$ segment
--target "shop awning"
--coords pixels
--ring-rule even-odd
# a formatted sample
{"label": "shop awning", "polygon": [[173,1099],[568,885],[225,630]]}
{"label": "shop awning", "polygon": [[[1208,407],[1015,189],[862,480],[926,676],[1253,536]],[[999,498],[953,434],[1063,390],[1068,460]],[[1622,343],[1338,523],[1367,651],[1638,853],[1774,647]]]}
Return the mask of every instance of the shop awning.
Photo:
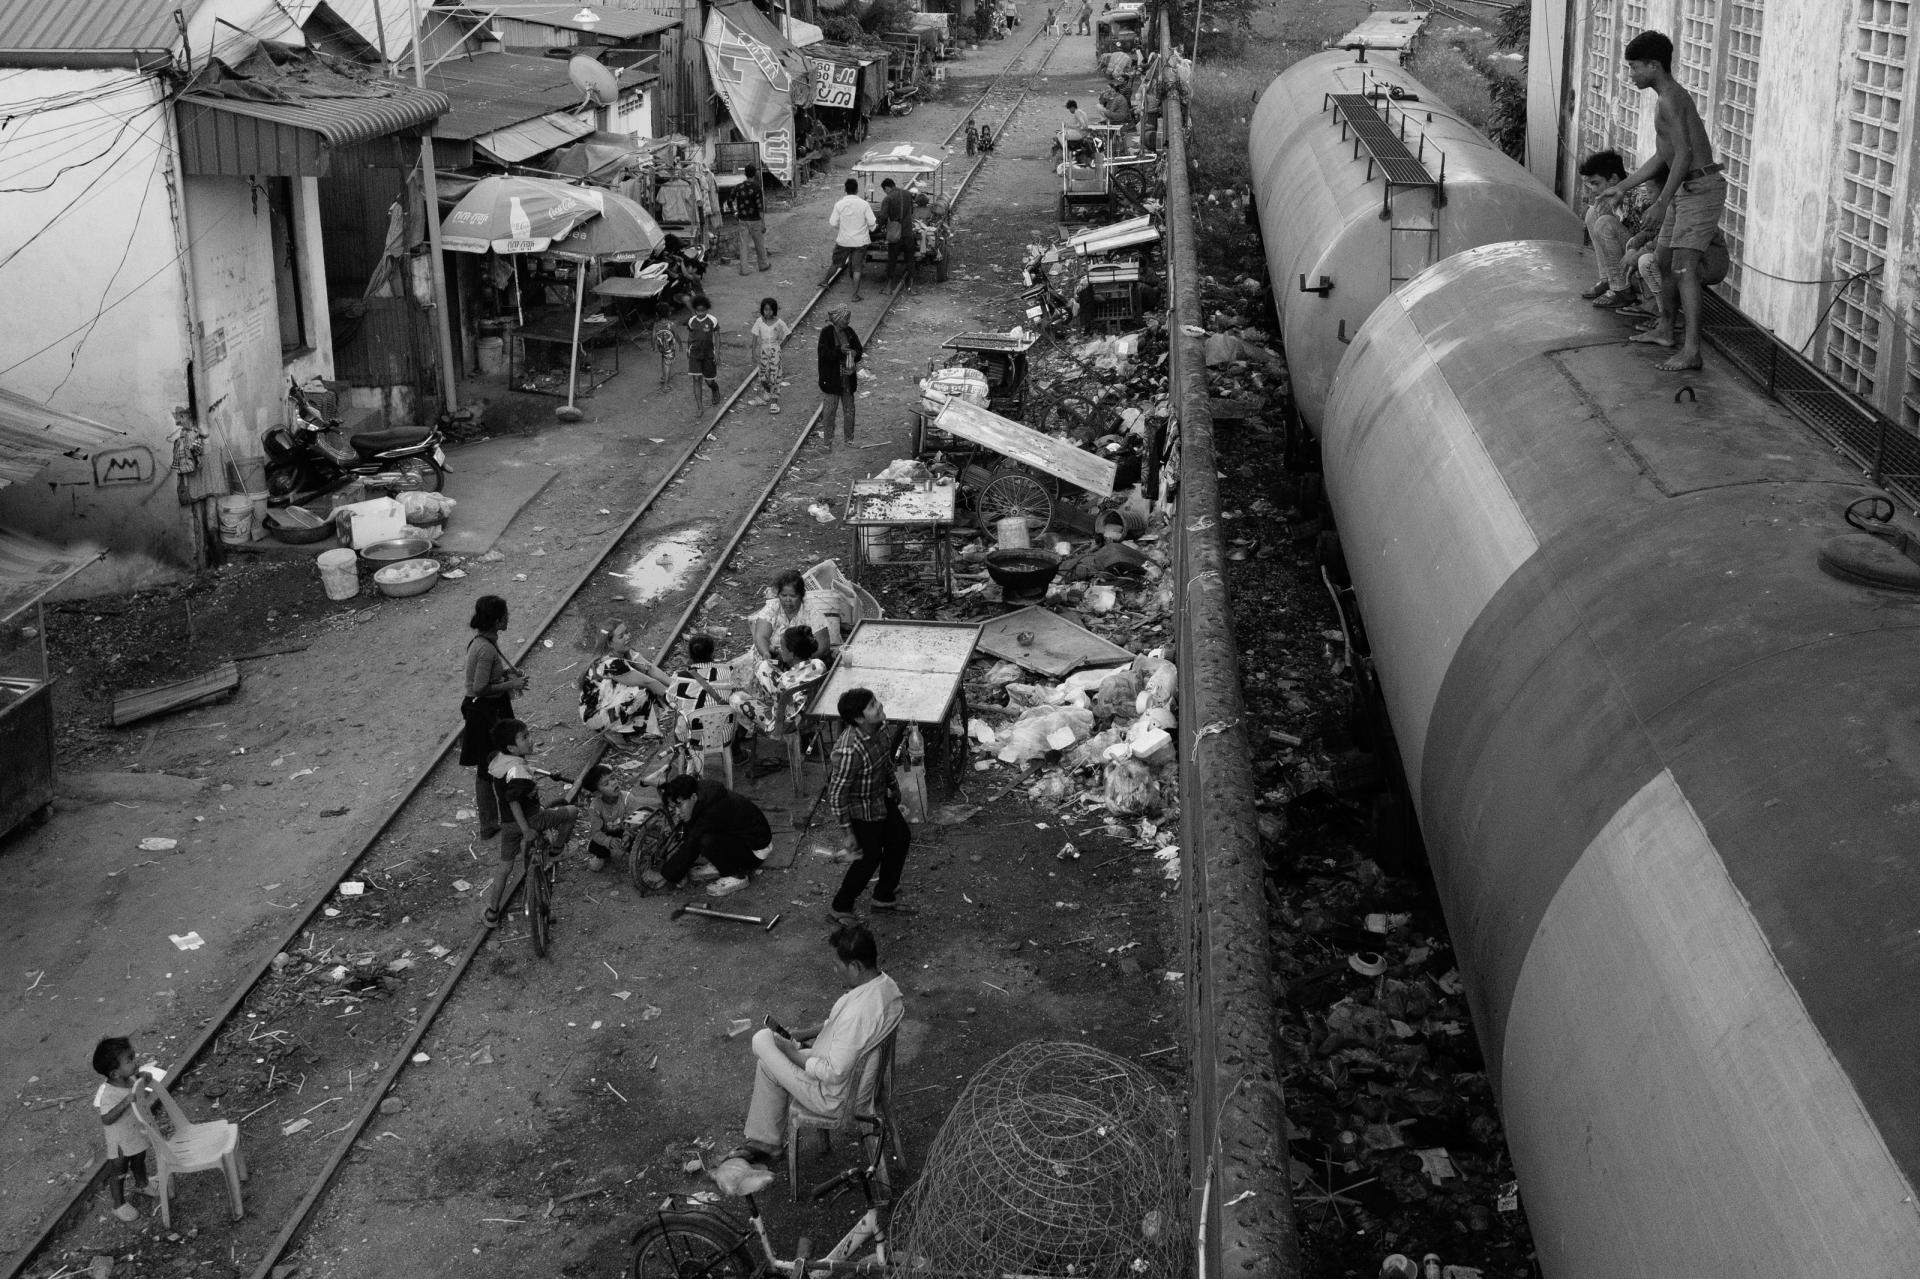
{"label": "shop awning", "polygon": [[105,550],[90,544],[57,546],[0,528],[0,623],[6,622],[106,554]]}
{"label": "shop awning", "polygon": [[513,164],[566,144],[595,131],[595,125],[592,119],[557,111],[521,122],[474,138],[474,146],[502,164]]}
{"label": "shop awning", "polygon": [[61,456],[85,460],[92,452],[125,435],[124,431],[53,408],[23,396],[0,389],[0,487],[29,480]]}

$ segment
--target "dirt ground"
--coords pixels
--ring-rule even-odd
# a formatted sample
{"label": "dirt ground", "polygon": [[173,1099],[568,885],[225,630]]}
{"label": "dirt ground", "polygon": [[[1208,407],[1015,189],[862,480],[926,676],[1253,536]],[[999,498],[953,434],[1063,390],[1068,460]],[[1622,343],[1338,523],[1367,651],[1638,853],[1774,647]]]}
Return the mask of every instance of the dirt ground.
{"label": "dirt ground", "polygon": [[[130,1033],[143,1056],[169,1064],[247,972],[271,956],[289,915],[333,880],[451,728],[467,611],[478,593],[506,593],[517,614],[510,641],[556,603],[693,428],[689,391],[656,392],[653,370],[633,360],[572,428],[545,422],[550,403],[500,395],[485,418],[527,429],[454,454],[455,467],[535,466],[553,472],[484,557],[420,600],[326,602],[306,557],[240,557],[192,582],[125,598],[65,605],[53,617],[66,789],[54,821],[7,844],[19,887],[0,910],[15,980],[0,1007],[18,1099],[0,1130],[0,1247],[12,1253],[98,1154],[86,1055],[98,1034]],[[824,955],[825,903],[841,870],[792,831],[776,842],[775,869],[728,905],[783,917],[773,932],[670,915],[677,896],[644,897],[575,859],[562,874],[555,952],[538,961],[512,919],[494,934],[361,1142],[293,1257],[309,1275],[615,1275],[640,1212],[701,1184],[682,1167],[695,1149],[733,1144],[751,1072],[745,1041],[726,1037],[732,1018],[816,1019],[839,991]],[[1166,941],[1172,892],[1140,831],[1081,804],[1029,803],[1024,779],[1001,767],[969,775],[946,824],[920,827],[904,890],[921,914],[877,923],[883,958],[909,999],[898,1064],[907,1154],[923,1151],[966,1077],[996,1052],[1028,1038],[1079,1038],[1142,1060],[1180,1089],[1177,983]],[[177,1092],[191,1113],[245,1118],[248,1216],[229,1224],[213,1177],[189,1178],[177,1194],[174,1228],[113,1222],[101,1197],[33,1274],[113,1254],[120,1274],[246,1274],[397,1039],[438,987],[443,962],[472,938],[493,855],[472,837],[470,775],[445,762],[353,871],[363,895],[337,897]],[[1043,155],[1059,98],[1091,87],[1091,40],[1070,38],[961,211],[958,271],[947,286],[926,284],[893,315],[869,359],[860,448],[806,452],[729,566],[700,621],[735,649],[772,573],[848,552],[849,533],[805,513],[903,450],[912,385],[944,335],[1015,323],[1019,251],[1052,233],[1053,180]],[[562,614],[528,663],[536,685],[519,703],[546,761],[565,768],[584,754],[572,700],[582,637],[595,617],[629,616],[649,650],[663,638],[768,452],[810,405],[811,325],[789,350],[786,417],[739,409],[639,533]],[[723,323],[722,374],[746,367],[740,332],[763,291],[797,304],[822,266],[829,184],[815,185],[796,210],[771,214],[775,271],[745,278],[715,267],[707,281]],[[249,661],[236,698],[120,731],[100,727],[109,695],[272,646],[306,647]],[[856,1215],[844,1203],[804,1212],[771,1195],[775,1237],[831,1238]],[[872,142],[938,139],[960,117],[936,101],[906,119],[877,121]],[[806,811],[784,771],[743,785],[783,829]],[[965,100],[1021,40],[958,63],[948,99]],[[820,1179],[840,1166],[809,1147],[804,1175]],[[138,848],[153,835],[178,841],[163,852]]]}

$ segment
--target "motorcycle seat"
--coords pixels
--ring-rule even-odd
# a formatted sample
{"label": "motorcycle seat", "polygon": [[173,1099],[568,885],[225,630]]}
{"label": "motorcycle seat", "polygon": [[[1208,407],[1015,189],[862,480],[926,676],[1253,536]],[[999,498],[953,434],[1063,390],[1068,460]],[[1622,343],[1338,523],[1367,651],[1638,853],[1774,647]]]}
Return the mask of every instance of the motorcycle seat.
{"label": "motorcycle seat", "polygon": [[357,432],[351,436],[351,442],[355,450],[363,456],[372,457],[386,451],[414,447],[426,441],[432,434],[431,428],[410,426],[391,428],[377,431]]}

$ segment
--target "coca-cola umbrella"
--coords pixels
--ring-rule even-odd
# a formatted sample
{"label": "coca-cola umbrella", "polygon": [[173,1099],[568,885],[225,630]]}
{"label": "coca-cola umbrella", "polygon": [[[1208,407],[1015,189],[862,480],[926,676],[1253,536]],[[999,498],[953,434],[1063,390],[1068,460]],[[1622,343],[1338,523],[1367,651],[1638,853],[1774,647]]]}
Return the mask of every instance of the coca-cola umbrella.
{"label": "coca-cola umbrella", "polygon": [[599,188],[571,188],[579,199],[592,203],[598,215],[577,225],[569,234],[554,241],[546,251],[551,256],[574,260],[577,264],[574,323],[570,359],[567,403],[555,411],[562,420],[578,420],[582,415],[575,405],[586,270],[588,262],[635,262],[647,258],[664,243],[664,233],[645,208],[633,200]]}
{"label": "coca-cola umbrella", "polygon": [[599,206],[585,198],[585,189],[549,179],[498,175],[481,179],[457,203],[442,222],[443,248],[457,252],[515,254],[544,252],[556,241],[599,213]]}

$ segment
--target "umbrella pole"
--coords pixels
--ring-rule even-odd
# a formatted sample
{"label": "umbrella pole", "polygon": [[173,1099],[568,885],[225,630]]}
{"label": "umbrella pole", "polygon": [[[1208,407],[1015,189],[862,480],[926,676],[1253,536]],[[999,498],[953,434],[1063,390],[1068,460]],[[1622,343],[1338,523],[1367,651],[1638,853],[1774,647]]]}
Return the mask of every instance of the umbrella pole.
{"label": "umbrella pole", "polygon": [[511,258],[513,273],[513,290],[516,307],[516,317],[517,327],[525,328],[522,286],[518,270],[518,254],[513,254]]}
{"label": "umbrella pole", "polygon": [[579,362],[579,351],[585,283],[586,262],[582,258],[577,265],[575,309],[570,359],[567,403],[556,410],[556,416],[562,421],[579,421],[584,415],[574,404],[577,385]]}

